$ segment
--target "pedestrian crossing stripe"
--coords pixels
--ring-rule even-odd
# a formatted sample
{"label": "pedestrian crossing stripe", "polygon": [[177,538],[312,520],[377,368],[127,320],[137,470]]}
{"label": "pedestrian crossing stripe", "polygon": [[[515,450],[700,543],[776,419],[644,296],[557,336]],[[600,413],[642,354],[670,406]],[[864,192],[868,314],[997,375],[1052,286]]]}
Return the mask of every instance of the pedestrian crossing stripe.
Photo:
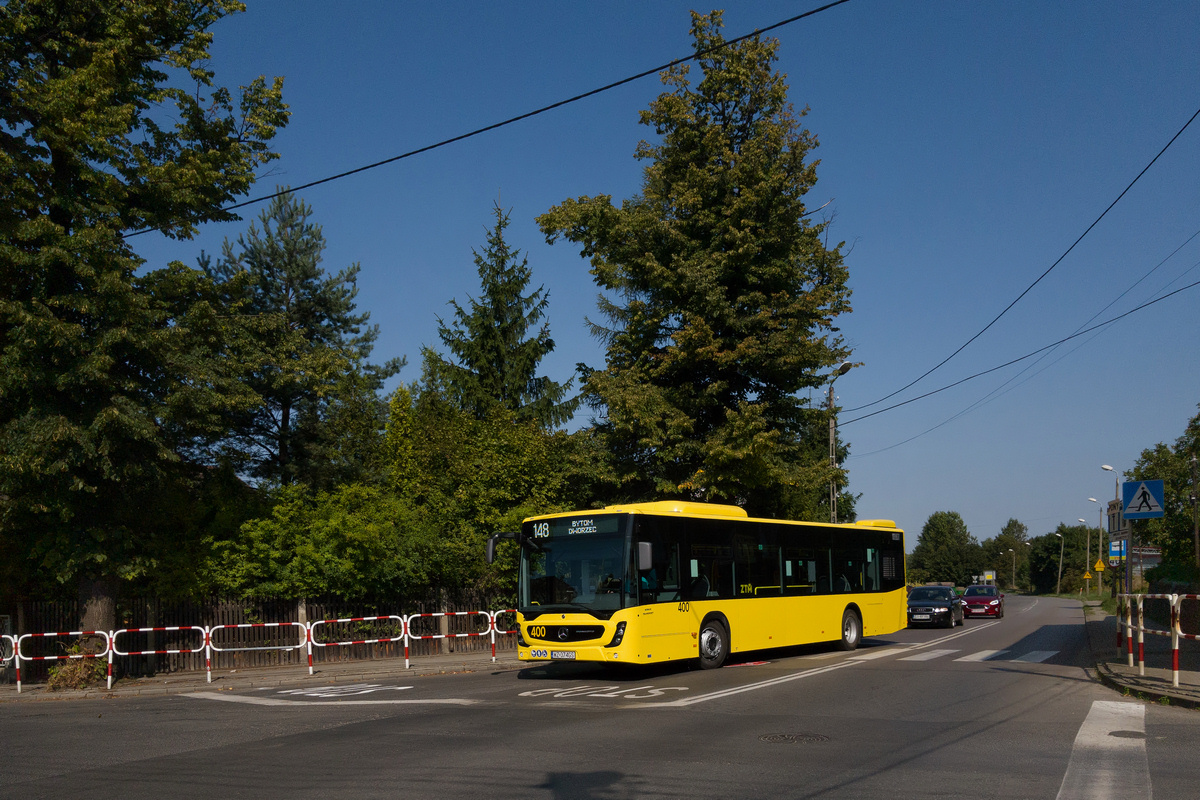
{"label": "pedestrian crossing stripe", "polygon": [[[1008,650],[984,650],[956,658],[954,662],[979,662],[998,661],[1024,663],[1041,663],[1058,654],[1057,650],[1050,651],[1042,650],[1031,651],[1020,656],[1009,658],[1000,658],[1011,651]],[[899,661],[928,661],[961,652],[957,650],[944,649],[946,650],[932,650],[900,658]]]}

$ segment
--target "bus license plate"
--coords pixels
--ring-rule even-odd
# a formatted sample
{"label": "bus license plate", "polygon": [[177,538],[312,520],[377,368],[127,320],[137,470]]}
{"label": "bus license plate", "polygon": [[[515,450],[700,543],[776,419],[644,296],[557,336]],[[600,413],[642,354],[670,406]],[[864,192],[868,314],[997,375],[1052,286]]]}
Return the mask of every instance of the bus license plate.
{"label": "bus license plate", "polygon": [[550,658],[556,660],[576,660],[576,655],[575,651],[550,651]]}

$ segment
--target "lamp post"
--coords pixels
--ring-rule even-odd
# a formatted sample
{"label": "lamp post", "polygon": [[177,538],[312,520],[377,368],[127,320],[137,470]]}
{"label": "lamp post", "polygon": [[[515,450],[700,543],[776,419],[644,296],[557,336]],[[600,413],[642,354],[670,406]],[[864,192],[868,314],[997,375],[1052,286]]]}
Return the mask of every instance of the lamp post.
{"label": "lamp post", "polygon": [[834,403],[834,383],[838,377],[848,372],[852,365],[847,361],[843,361],[832,374],[829,381],[827,404],[829,423],[829,456],[831,473],[830,482],[830,522],[836,524],[837,520],[837,483],[836,428],[836,417]]}
{"label": "lamp post", "polygon": [[[1125,591],[1129,594],[1132,590],[1132,544],[1133,534],[1132,525],[1130,523],[1124,545],[1124,561]],[[1114,499],[1120,508],[1120,472],[1111,465],[1101,465],[1101,469],[1113,473],[1115,482],[1114,487]]]}
{"label": "lamp post", "polygon": [[[1083,524],[1087,532],[1085,556],[1085,575],[1090,576],[1090,530],[1087,526],[1086,520],[1078,517],[1078,521]],[[1090,597],[1090,577],[1085,579],[1086,593]]]}
{"label": "lamp post", "polygon": [[1062,564],[1063,550],[1065,543],[1064,537],[1058,533],[1054,533],[1060,540],[1060,555],[1058,573],[1058,581],[1056,587],[1056,594],[1061,594],[1061,584]]}
{"label": "lamp post", "polygon": [[1011,581],[1010,581],[1012,589],[1015,591],[1016,587],[1015,580],[1016,575],[1015,570],[1015,549],[1009,547],[1008,552],[1013,553],[1012,560],[1012,568]]}
{"label": "lamp post", "polygon": [[[1098,531],[1098,559],[1104,559],[1104,539],[1103,535],[1104,527],[1105,505],[1096,498],[1089,497],[1088,501],[1098,504],[1100,517]],[[1103,572],[1098,578],[1098,587],[1102,597],[1103,587]]]}
{"label": "lamp post", "polygon": [[[1026,557],[1027,567],[1029,566],[1030,560],[1029,554],[1031,551],[1032,546],[1030,542],[1026,541],[1024,543],[1027,548],[1031,549],[1026,551]],[[1028,584],[1029,588],[1032,588],[1032,581]],[[1029,572],[1028,568],[1026,572]]]}

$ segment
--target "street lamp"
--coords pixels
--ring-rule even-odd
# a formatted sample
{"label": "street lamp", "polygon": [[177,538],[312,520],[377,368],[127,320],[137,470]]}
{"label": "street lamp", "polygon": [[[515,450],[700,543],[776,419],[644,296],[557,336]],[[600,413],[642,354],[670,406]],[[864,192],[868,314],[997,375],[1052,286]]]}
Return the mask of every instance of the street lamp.
{"label": "street lamp", "polygon": [[[1090,576],[1090,529],[1087,526],[1086,520],[1082,518],[1077,518],[1080,523],[1083,524],[1087,533],[1085,557],[1085,575]],[[1090,577],[1086,578],[1086,592],[1090,597]]]}
{"label": "street lamp", "polygon": [[838,377],[848,372],[852,365],[849,361],[843,361],[831,375],[829,382],[827,405],[829,420],[829,456],[831,472],[830,483],[830,522],[836,524],[837,520],[837,486],[836,429],[836,416],[834,408],[834,383]]}
{"label": "street lamp", "polygon": [[1063,548],[1065,544],[1065,539],[1060,533],[1054,533],[1060,540],[1060,554],[1058,574],[1058,581],[1056,587],[1056,594],[1061,594],[1061,589],[1062,559],[1063,555]]}
{"label": "street lamp", "polygon": [[1015,580],[1016,575],[1015,570],[1015,550],[1012,548],[1008,548],[1008,552],[1013,553],[1012,560],[1012,568],[1011,581],[1010,581],[1012,589],[1015,591],[1016,587]]}
{"label": "street lamp", "polygon": [[[1097,499],[1089,496],[1088,501],[1098,504],[1100,517],[1098,531],[1098,559],[1104,560],[1104,539],[1103,534],[1104,528],[1105,504]],[[1098,578],[1098,586],[1102,596],[1103,588],[1103,572]]]}
{"label": "street lamp", "polygon": [[[1132,555],[1133,533],[1132,525],[1130,523],[1124,544],[1125,590],[1127,594],[1132,591]],[[1120,508],[1120,474],[1117,469],[1109,465],[1101,465],[1101,469],[1114,473],[1114,499]],[[1112,532],[1110,530],[1110,541]]]}

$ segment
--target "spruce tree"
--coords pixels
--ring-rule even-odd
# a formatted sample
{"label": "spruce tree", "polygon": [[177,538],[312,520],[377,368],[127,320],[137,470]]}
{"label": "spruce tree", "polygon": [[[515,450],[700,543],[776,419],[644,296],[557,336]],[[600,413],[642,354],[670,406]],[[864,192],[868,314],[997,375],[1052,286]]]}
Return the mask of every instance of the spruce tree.
{"label": "spruce tree", "polygon": [[469,298],[469,311],[451,299],[455,319],[449,325],[439,316],[438,323],[439,336],[450,355],[448,359],[430,348],[423,348],[425,386],[441,392],[456,406],[481,419],[498,409],[511,413],[518,421],[532,421],[548,429],[569,421],[579,401],[567,397],[571,382],[560,384],[536,373],[542,359],[555,348],[547,322],[536,328],[544,316],[549,299],[542,287],[525,295],[532,275],[526,259],[506,243],[504,235],[510,216],[497,205],[494,209],[495,224],[488,234],[485,252],[473,251],[481,286],[480,298]]}
{"label": "spruce tree", "polygon": [[28,569],[61,582],[79,578],[85,629],[111,628],[115,583],[155,569],[154,550],[180,531],[159,525],[153,512],[187,476],[186,455],[193,437],[209,435],[228,402],[226,367],[219,355],[230,326],[213,311],[218,301],[205,277],[178,265],[146,272],[127,234],[148,229],[186,239],[202,222],[237,218],[222,208],[250,188],[260,165],[276,157],[267,147],[276,130],[287,123],[281,80],[255,79],[239,96],[215,85],[207,64],[212,25],[243,6],[230,0],[188,3],[12,0],[0,6],[0,224],[0,536]]}
{"label": "spruce tree", "polygon": [[392,359],[380,367],[369,362],[379,328],[368,325],[369,313],[356,311],[358,263],[328,275],[321,264],[326,245],[321,226],[311,220],[312,208],[288,191],[273,199],[236,243],[226,240],[221,259],[215,264],[202,254],[201,266],[225,286],[241,277],[245,291],[241,298],[249,311],[273,323],[261,337],[253,369],[246,380],[260,401],[235,417],[223,454],[252,476],[281,484],[299,483],[326,489],[339,482],[381,478],[386,403],[377,395],[384,381],[402,368],[403,359]]}
{"label": "spruce tree", "polygon": [[721,14],[693,15],[692,33],[702,75],[693,87],[687,65],[666,70],[662,80],[668,87],[640,117],[660,137],[656,143],[640,142],[635,157],[647,161],[641,193],[617,206],[605,195],[567,200],[538,218],[549,243],[562,237],[579,245],[603,294],[599,305],[608,322],[593,327],[607,347],[605,367],[586,373],[584,397],[599,412],[599,430],[607,435],[625,498],[680,497],[744,502],[757,514],[817,518],[829,475],[824,411],[811,409],[803,392],[823,384],[830,368],[849,354],[833,322],[851,308],[840,246],[826,246],[827,225],[812,220],[804,199],[816,182],[816,164],[809,155],[817,143],[789,102],[784,77],[772,69],[777,41],[754,38],[726,47],[720,34]]}

